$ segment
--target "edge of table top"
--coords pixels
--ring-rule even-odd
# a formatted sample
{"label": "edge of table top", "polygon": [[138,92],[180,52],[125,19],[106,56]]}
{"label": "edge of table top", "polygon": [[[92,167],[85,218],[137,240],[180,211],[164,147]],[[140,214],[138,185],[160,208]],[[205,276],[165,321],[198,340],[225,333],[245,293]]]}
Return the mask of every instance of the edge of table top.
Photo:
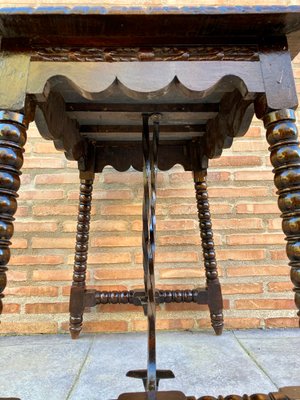
{"label": "edge of table top", "polygon": [[103,7],[101,6],[77,6],[73,7],[59,6],[22,7],[0,7],[0,15],[29,15],[52,15],[60,14],[67,15],[118,15],[122,14],[127,15],[147,15],[151,14],[184,15],[225,15],[248,14],[283,14],[300,13],[300,6],[277,6],[205,6],[191,7],[187,6],[179,7],[170,6],[158,7],[144,7],[134,6],[130,7],[122,6]]}
{"label": "edge of table top", "polygon": [[34,47],[54,46],[81,47],[111,45],[117,46],[162,45],[180,45],[184,44],[199,45],[207,43],[226,44],[236,44],[257,43],[266,38],[270,38],[287,35],[288,41],[293,58],[300,50],[300,6],[259,6],[183,7],[103,7],[99,6],[93,7],[84,6],[68,7],[63,6],[55,7],[0,7],[0,35],[2,39],[2,50],[26,51]]}

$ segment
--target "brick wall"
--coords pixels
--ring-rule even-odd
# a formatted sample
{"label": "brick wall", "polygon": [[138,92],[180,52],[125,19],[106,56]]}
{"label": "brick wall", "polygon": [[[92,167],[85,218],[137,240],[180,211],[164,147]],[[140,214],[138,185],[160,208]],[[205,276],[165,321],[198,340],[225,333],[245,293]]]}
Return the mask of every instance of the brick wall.
{"label": "brick wall", "polygon": [[[212,161],[208,181],[218,262],[225,303],[226,328],[295,327],[297,323],[285,247],[265,137],[261,122],[254,120],[246,136],[235,141],[231,149],[224,151],[220,159]],[[71,281],[78,192],[78,175],[75,163],[69,162],[48,142],[41,139],[36,127],[32,125],[29,130],[15,230],[5,302],[0,333],[48,333],[65,332],[68,327],[68,294]],[[119,173],[107,167],[103,174],[97,176],[94,189],[89,262],[87,283],[91,287],[122,290],[142,287],[141,216],[142,188],[142,174],[134,171]],[[158,178],[157,234],[156,278],[160,288],[193,288],[204,283],[204,277],[192,177],[179,166],[167,172],[160,172]],[[140,309],[129,306],[108,306],[95,307],[85,314],[84,331],[133,331],[146,329],[146,321]],[[171,304],[160,306],[158,312],[158,328],[163,329],[201,329],[210,327],[207,306]],[[32,6],[62,3],[57,1],[24,1],[17,4]],[[124,1],[112,4],[161,5],[159,1]],[[300,56],[293,62],[296,82],[300,80]],[[202,1],[201,5],[229,5],[226,1]],[[299,5],[300,1],[277,1],[276,5]],[[230,1],[230,5],[250,5],[254,1]],[[168,5],[182,5],[177,1],[164,1]],[[259,4],[270,5],[271,1],[261,0]],[[81,4],[69,0],[68,5]],[[188,1],[192,5],[198,5],[197,1]],[[13,5],[2,2],[0,6]],[[89,4],[100,4],[89,0]]]}

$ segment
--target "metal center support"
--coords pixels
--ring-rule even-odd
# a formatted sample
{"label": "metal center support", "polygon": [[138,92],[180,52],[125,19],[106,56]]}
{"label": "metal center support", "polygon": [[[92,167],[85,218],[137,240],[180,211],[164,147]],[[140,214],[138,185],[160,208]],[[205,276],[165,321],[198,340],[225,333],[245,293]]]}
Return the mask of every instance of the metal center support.
{"label": "metal center support", "polygon": [[[151,393],[157,390],[156,352],[156,317],[155,284],[154,266],[155,258],[155,242],[156,218],[155,213],[156,199],[157,158],[159,135],[159,124],[160,114],[155,114],[151,115],[143,114],[143,137],[142,141],[143,151],[143,178],[144,187],[143,210],[143,229],[142,238],[143,260],[144,276],[145,292],[147,296],[147,304],[146,309],[148,321],[148,358],[147,373],[146,390]],[[149,122],[150,117],[153,121],[153,136],[150,141]],[[149,400],[152,399],[150,395]]]}
{"label": "metal center support", "polygon": [[[168,370],[157,370],[156,363],[156,318],[157,292],[155,288],[155,275],[154,266],[155,260],[156,218],[155,214],[156,200],[156,186],[158,151],[159,135],[159,122],[161,118],[161,114],[143,114],[143,134],[142,138],[143,160],[143,184],[144,188],[143,207],[142,217],[143,221],[142,244],[145,294],[144,301],[141,299],[148,322],[148,353],[147,370],[128,371],[127,376],[142,379],[147,396],[147,400],[156,400],[159,380],[162,379],[174,378],[174,374]],[[153,125],[153,132],[151,137],[149,126],[150,121]]]}

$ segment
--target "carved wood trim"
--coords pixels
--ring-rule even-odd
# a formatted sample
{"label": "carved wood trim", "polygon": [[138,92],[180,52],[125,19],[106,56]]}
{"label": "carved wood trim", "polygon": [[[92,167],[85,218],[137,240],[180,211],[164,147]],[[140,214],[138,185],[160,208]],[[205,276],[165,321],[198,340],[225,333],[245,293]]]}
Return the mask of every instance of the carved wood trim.
{"label": "carved wood trim", "polygon": [[196,46],[194,47],[149,47],[145,48],[137,47],[119,47],[113,48],[105,47],[101,48],[93,47],[83,47],[79,48],[65,47],[53,47],[31,48],[32,55],[31,61],[54,61],[67,62],[71,61],[84,62],[116,62],[171,61],[259,61],[258,50],[256,46]]}
{"label": "carved wood trim", "polygon": [[84,141],[79,132],[79,128],[77,122],[68,117],[65,111],[65,103],[63,97],[57,92],[51,91],[48,96],[47,101],[38,105],[36,108],[36,124],[41,134],[44,138],[53,140],[55,147],[59,150],[65,151],[66,159],[79,160],[85,156],[86,152],[86,146]]}
{"label": "carved wood trim", "polygon": [[234,137],[244,135],[249,127],[254,114],[254,105],[252,100],[245,100],[240,91],[237,89],[232,92],[225,95],[220,104],[220,110],[217,116],[213,119],[208,121],[205,138],[205,154],[210,158],[218,157],[222,154],[222,150],[231,146]]}
{"label": "carved wood trim", "polygon": [[[142,148],[142,142],[98,142],[95,146],[96,159],[95,160],[95,172],[101,172],[105,166],[109,165],[118,171],[123,172],[127,170],[131,167],[138,171],[143,171]],[[199,155],[202,147],[201,140],[194,142],[182,141],[162,142],[159,144],[158,157],[158,166],[159,170],[166,171],[172,168],[174,165],[179,164],[183,166],[186,171],[193,171],[192,156],[192,149],[200,148]],[[206,165],[206,159],[202,162]]]}

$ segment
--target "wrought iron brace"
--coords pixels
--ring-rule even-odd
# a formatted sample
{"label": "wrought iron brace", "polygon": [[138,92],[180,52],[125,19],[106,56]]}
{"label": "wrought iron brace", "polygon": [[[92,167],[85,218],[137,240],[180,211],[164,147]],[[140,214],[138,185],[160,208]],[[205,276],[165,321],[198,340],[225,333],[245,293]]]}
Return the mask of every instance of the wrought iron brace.
{"label": "wrought iron brace", "polygon": [[[148,320],[148,357],[147,370],[128,371],[127,376],[143,379],[145,389],[148,394],[148,400],[155,400],[159,382],[160,379],[174,378],[173,372],[168,370],[157,370],[156,363],[156,314],[157,294],[155,288],[155,275],[154,268],[156,243],[155,245],[156,233],[156,217],[155,213],[156,203],[156,186],[159,132],[159,123],[161,116],[160,114],[143,114],[143,135],[142,139],[143,157],[143,183],[144,189],[142,218],[143,222],[142,242],[145,296],[144,311]],[[153,133],[152,138],[150,138],[149,119],[153,124]]]}

